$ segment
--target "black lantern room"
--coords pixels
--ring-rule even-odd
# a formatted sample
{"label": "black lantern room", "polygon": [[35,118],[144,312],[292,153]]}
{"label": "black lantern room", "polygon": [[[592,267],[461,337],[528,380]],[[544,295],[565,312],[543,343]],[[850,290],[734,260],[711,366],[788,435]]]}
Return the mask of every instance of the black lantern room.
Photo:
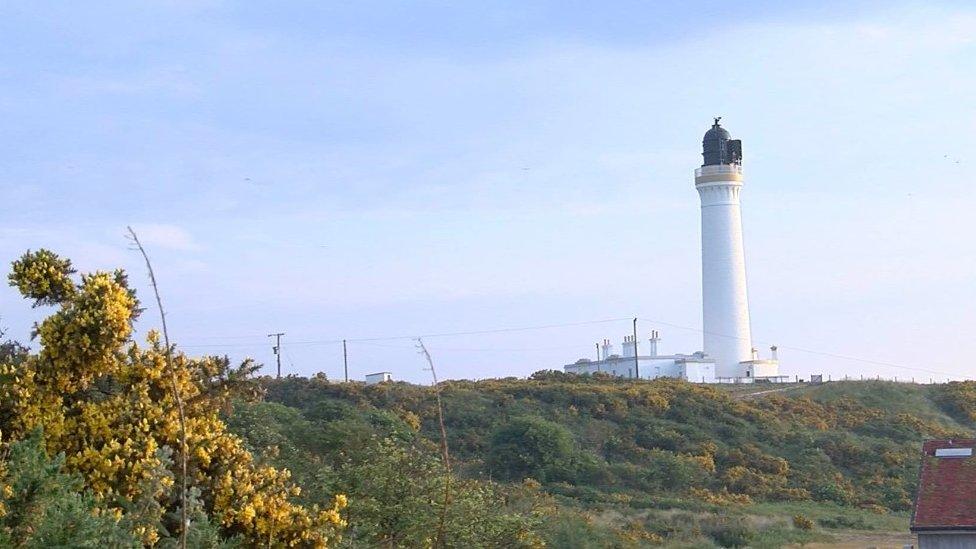
{"label": "black lantern room", "polygon": [[728,131],[719,125],[720,117],[715,117],[713,126],[705,133],[703,140],[703,166],[736,164],[740,166],[742,158],[741,140],[732,140]]}

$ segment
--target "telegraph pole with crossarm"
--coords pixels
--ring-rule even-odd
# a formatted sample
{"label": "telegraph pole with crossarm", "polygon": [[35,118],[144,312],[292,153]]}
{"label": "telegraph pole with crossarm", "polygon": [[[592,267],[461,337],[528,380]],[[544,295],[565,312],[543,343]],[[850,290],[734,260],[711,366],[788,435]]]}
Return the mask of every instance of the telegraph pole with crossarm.
{"label": "telegraph pole with crossarm", "polygon": [[268,334],[268,337],[276,337],[276,342],[273,348],[274,354],[276,355],[277,367],[277,378],[281,378],[281,337],[286,334],[282,332],[283,333],[278,333]]}

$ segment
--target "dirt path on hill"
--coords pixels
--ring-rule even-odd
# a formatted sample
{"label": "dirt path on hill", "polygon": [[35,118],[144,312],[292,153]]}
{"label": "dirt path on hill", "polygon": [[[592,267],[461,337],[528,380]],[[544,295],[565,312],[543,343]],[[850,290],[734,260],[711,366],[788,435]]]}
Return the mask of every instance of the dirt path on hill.
{"label": "dirt path on hill", "polygon": [[[828,543],[824,542],[813,543],[802,546],[803,549],[901,549],[907,546],[917,547],[917,541],[914,536],[909,533],[888,532],[890,533],[845,533],[837,534],[837,541]],[[789,548],[799,549],[801,545],[788,545]]]}
{"label": "dirt path on hill", "polygon": [[737,394],[732,397],[736,400],[747,400],[759,397],[770,394],[789,391],[800,388],[800,386],[789,386],[791,387],[786,387],[761,391],[757,392]]}

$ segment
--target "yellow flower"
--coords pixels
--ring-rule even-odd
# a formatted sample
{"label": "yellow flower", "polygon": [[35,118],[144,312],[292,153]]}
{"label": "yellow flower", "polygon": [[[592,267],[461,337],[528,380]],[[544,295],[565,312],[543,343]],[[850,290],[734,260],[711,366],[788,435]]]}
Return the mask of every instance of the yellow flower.
{"label": "yellow flower", "polygon": [[[337,512],[346,506],[345,496],[338,495],[330,514],[307,509],[291,501],[299,492],[286,470],[257,466],[241,440],[230,433],[218,414],[229,402],[229,394],[210,391],[204,383],[230,366],[214,358],[193,359],[176,352],[170,366],[158,332],[150,332],[145,349],[132,341],[132,323],[140,307],[122,272],[85,274],[75,284],[70,262],[44,250],[26,254],[14,264],[11,283],[38,304],[57,306],[56,311],[38,325],[40,350],[17,367],[16,376],[0,385],[0,402],[11,405],[16,439],[42,426],[48,452],[66,454],[66,469],[81,474],[97,498],[107,506],[100,508],[120,521],[124,511],[107,504],[117,497],[155,499],[161,506],[155,517],[144,515],[145,524],[134,525],[144,544],[154,545],[158,540],[154,524],[176,509],[169,492],[178,477],[182,430],[174,390],[186,404],[186,437],[193,485],[206,495],[204,504],[213,522],[243,533],[246,544],[266,543],[270,536],[285,547],[303,544],[324,548],[345,524]],[[111,386],[114,394],[94,396],[91,386]],[[160,448],[173,453],[165,468],[157,455]],[[3,366],[0,375],[14,372],[9,366]]]}

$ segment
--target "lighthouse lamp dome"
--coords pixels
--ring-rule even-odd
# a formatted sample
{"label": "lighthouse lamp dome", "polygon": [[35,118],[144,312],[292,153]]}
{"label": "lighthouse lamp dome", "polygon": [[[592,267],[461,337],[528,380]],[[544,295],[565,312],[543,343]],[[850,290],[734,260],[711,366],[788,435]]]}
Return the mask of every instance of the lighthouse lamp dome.
{"label": "lighthouse lamp dome", "polygon": [[721,117],[715,117],[713,126],[705,133],[703,140],[703,166],[730,164],[737,164],[741,162],[741,142],[737,140],[732,140],[729,132],[719,124]]}

